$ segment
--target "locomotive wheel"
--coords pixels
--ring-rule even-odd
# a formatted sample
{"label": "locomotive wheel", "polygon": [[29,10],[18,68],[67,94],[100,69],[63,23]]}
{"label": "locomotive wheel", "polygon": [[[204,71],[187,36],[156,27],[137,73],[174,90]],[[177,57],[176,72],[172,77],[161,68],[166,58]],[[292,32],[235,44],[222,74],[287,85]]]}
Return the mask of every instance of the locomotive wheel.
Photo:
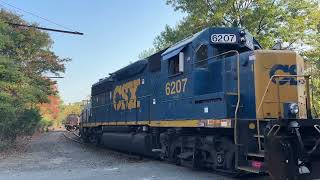
{"label": "locomotive wheel", "polygon": [[101,142],[100,144],[101,140],[101,137],[99,135],[95,134],[91,134],[89,137],[89,141],[90,143],[95,145],[96,146],[100,146]]}
{"label": "locomotive wheel", "polygon": [[173,163],[177,165],[181,165],[181,159],[178,157],[181,152],[181,146],[178,146],[177,143],[177,139],[176,141],[165,145],[165,143],[162,145],[164,153],[162,153],[161,158],[171,163]]}
{"label": "locomotive wheel", "polygon": [[173,131],[169,131],[165,133],[162,133],[160,136],[160,141],[162,149],[162,153],[160,154],[160,158],[169,162],[177,164],[180,164],[180,160],[178,157],[181,151],[179,147],[180,147],[178,138],[174,136],[175,132]]}
{"label": "locomotive wheel", "polygon": [[171,156],[170,161],[175,164],[177,165],[181,165],[181,161],[179,157],[178,156],[181,152],[180,148],[176,147],[171,154]]}
{"label": "locomotive wheel", "polygon": [[82,135],[81,136],[81,137],[84,143],[89,143],[90,142],[88,136]]}
{"label": "locomotive wheel", "polygon": [[88,134],[84,132],[86,131],[82,130],[84,129],[80,129],[79,134],[80,138],[82,139],[84,143],[89,143],[89,141]]}
{"label": "locomotive wheel", "polygon": [[211,153],[214,162],[213,167],[214,170],[224,172],[235,174],[239,173],[238,172],[235,168],[235,150],[236,148],[232,141],[227,138],[222,138],[218,140],[217,140],[215,144],[215,148]]}

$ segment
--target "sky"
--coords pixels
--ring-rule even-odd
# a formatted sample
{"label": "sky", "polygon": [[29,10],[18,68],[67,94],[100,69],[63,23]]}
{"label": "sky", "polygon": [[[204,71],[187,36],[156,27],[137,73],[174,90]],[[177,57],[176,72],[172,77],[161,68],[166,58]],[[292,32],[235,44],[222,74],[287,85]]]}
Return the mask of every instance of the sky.
{"label": "sky", "polygon": [[78,102],[86,98],[90,95],[91,85],[100,79],[138,59],[138,55],[144,50],[152,47],[154,38],[164,30],[165,25],[173,26],[186,15],[179,12],[175,12],[171,6],[165,4],[165,0],[98,0],[94,1],[82,0],[50,0],[45,1],[41,0],[0,0],[0,6],[22,15],[24,19],[30,22],[35,22],[44,27],[63,29],[63,28],[27,13],[4,4],[4,2],[24,10],[35,14],[77,31],[85,33],[83,36],[76,35],[72,35],[50,32],[49,33],[54,42],[52,49],[59,57],[73,59],[66,66],[66,73],[61,75],[65,78],[58,80],[58,87],[61,98],[66,103]]}

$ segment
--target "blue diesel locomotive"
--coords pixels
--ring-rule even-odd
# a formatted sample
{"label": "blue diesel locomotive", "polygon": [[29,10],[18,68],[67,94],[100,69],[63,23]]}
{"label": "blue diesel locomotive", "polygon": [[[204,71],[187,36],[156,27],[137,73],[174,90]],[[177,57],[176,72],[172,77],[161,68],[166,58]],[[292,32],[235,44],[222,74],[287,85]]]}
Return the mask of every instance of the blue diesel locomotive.
{"label": "blue diesel locomotive", "polygon": [[305,179],[319,178],[319,167],[320,121],[312,117],[311,111],[309,89],[309,76],[304,75],[304,60],[294,52],[285,50],[264,50],[251,34],[244,29],[234,28],[207,28],[145,59],[137,61],[113,73],[108,77],[101,79],[92,86],[91,103],[82,111],[80,126],[81,137],[86,141],[126,152],[148,156],[157,157],[171,162],[196,168],[208,168],[216,171],[235,175],[241,173],[269,173],[273,179]]}

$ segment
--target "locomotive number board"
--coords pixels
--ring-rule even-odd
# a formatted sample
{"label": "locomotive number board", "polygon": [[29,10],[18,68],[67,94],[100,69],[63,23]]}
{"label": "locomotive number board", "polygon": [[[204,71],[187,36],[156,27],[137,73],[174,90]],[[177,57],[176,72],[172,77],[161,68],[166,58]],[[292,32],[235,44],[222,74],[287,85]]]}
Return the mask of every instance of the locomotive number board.
{"label": "locomotive number board", "polygon": [[237,36],[234,34],[212,34],[211,37],[211,41],[214,43],[236,43],[237,41]]}

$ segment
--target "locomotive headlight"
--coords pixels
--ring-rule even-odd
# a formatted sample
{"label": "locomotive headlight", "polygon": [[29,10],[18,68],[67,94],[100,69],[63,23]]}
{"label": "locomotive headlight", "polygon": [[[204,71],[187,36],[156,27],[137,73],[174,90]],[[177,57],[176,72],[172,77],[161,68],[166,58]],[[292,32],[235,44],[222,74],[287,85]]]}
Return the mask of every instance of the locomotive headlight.
{"label": "locomotive headlight", "polygon": [[239,32],[241,36],[244,36],[246,34],[245,30],[242,30]]}
{"label": "locomotive headlight", "polygon": [[290,113],[296,115],[299,111],[299,107],[297,103],[290,103],[289,106]]}

